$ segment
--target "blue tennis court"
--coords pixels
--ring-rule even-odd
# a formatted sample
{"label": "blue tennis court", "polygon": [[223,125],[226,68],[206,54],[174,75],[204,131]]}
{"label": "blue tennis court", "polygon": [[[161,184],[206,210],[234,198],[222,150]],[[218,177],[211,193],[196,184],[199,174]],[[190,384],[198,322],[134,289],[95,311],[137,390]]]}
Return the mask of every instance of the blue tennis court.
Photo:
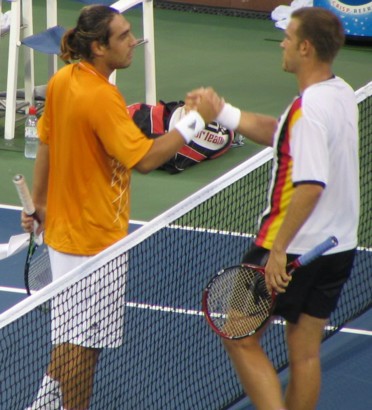
{"label": "blue tennis court", "polygon": [[[95,384],[105,385],[99,391],[113,397],[114,409],[217,409],[216,401],[191,395],[187,398],[187,382],[213,387],[213,380],[221,378],[231,378],[232,384],[236,383],[235,376],[217,338],[208,328],[200,312],[200,293],[195,293],[194,298],[182,300],[181,294],[190,294],[188,289],[169,291],[164,295],[139,292],[144,275],[137,267],[132,273],[132,278],[126,291],[127,295],[125,338],[128,342],[118,349],[104,351],[96,376]],[[372,313],[371,310],[349,324],[342,331],[323,343],[323,354],[324,380],[319,410],[346,409],[364,410],[372,408],[370,365],[372,358]],[[1,313],[26,297],[23,284],[23,266],[26,251],[22,252],[0,262],[0,307]],[[183,236],[193,234],[192,240],[199,252],[205,252],[200,244],[227,249],[225,242],[237,241],[229,246],[236,248],[245,247],[251,239],[246,237],[234,237],[213,233],[180,230],[178,243],[182,246]],[[0,211],[0,243],[6,243],[10,236],[21,232],[19,225],[20,212],[18,208],[2,207]],[[175,370],[172,366],[182,356],[188,357],[187,347],[183,342],[185,332],[198,335],[204,342],[199,350],[195,350],[192,362],[186,360]],[[27,341],[40,343],[40,335],[28,335],[24,341],[22,336],[13,343],[19,343],[19,361],[12,357],[8,366],[25,366],[27,359]],[[32,381],[27,388],[27,395],[32,399],[44,372],[46,357],[41,355],[37,368],[30,363]],[[120,374],[110,372],[110,364],[122,357],[129,357],[133,359],[124,362]],[[211,398],[215,395],[221,396],[221,402],[227,403],[231,386],[227,384],[216,392],[211,391]],[[190,272],[177,272],[172,275],[190,275],[190,284],[195,290],[195,281],[200,281],[200,291],[205,279],[192,278],[194,266],[190,263]],[[155,271],[153,287],[157,287],[156,281],[164,283],[172,272]],[[150,402],[143,389],[149,388],[148,378],[158,398],[156,402]],[[243,399],[228,407],[232,409],[250,409],[249,401]],[[142,339],[149,339],[153,341],[145,352],[139,346],[137,355],[134,340],[140,345]],[[42,327],[42,344],[49,344],[50,337],[48,328]],[[94,396],[91,408],[100,410],[101,394]],[[168,286],[176,288],[180,281],[173,277]],[[147,245],[153,247],[159,239],[155,234]],[[45,323],[45,314],[38,312],[32,316],[39,315],[41,323]],[[208,265],[198,269],[208,269],[212,272],[219,267]],[[141,223],[131,223],[132,231],[139,227]],[[162,328],[173,330],[166,335],[162,333]],[[287,373],[283,370],[282,379],[285,385]],[[141,361],[136,368],[131,361]],[[168,297],[173,294],[178,294],[177,299]],[[169,327],[166,322],[172,322],[173,326]],[[141,368],[140,374],[134,371]],[[153,375],[148,376],[146,369]],[[143,395],[143,402],[138,400]],[[212,234],[212,238],[205,237]],[[19,409],[13,406],[12,410]]]}

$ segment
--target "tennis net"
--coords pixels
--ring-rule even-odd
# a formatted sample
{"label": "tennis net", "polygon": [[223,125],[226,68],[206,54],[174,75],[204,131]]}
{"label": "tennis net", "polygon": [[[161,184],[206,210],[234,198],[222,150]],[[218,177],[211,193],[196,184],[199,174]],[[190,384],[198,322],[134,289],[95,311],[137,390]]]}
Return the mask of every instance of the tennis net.
{"label": "tennis net", "polygon": [[[37,309],[59,296],[65,312],[73,309],[66,294],[85,293],[94,274],[99,277],[99,288],[113,289],[125,283],[125,308],[109,313],[104,309],[97,313],[103,318],[107,315],[124,315],[124,341],[119,347],[103,349],[96,372],[91,409],[209,410],[227,408],[242,395],[242,390],[218,337],[208,328],[201,312],[201,293],[211,276],[223,267],[238,263],[250,243],[257,228],[257,220],[265,206],[267,189],[271,172],[272,151],[269,147],[164,213],[77,269],[0,315],[0,409],[23,410],[31,404],[37,392],[50,358],[51,344],[51,326],[50,315]],[[372,155],[372,82],[357,92],[360,111],[361,196],[362,210],[359,237],[360,243],[351,279],[345,287],[338,308],[332,316],[325,338],[331,336],[346,322],[359,315],[370,307],[372,299],[371,251]],[[279,371],[287,365],[287,357],[284,341],[284,326],[276,321],[264,338],[263,345]],[[79,325],[75,333],[81,332]]]}

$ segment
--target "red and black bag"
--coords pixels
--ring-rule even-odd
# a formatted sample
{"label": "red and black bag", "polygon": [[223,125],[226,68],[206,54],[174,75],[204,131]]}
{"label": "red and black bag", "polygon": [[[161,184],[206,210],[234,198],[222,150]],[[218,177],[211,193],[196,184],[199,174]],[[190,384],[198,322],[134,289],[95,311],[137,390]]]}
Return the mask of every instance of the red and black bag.
{"label": "red and black bag", "polygon": [[[213,159],[220,156],[229,150],[234,138],[234,133],[215,122],[211,122],[206,126],[204,130],[197,134],[190,143],[182,147],[176,155],[159,168],[172,174],[179,173],[186,169],[207,159]],[[128,110],[134,121],[143,132],[150,138],[155,138],[172,129],[174,125],[185,113],[183,108],[184,102],[182,101],[166,103],[161,101],[155,106],[139,103],[128,106]]]}

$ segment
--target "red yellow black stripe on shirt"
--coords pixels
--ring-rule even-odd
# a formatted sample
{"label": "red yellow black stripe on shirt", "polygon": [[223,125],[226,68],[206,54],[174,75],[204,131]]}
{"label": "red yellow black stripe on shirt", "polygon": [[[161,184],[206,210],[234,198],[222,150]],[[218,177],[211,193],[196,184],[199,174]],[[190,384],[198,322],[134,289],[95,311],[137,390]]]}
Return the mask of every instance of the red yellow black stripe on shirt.
{"label": "red yellow black stripe on shirt", "polygon": [[271,187],[268,196],[268,207],[264,212],[262,217],[260,226],[256,241],[256,244],[267,249],[271,249],[272,245],[285,216],[293,194],[294,188],[292,178],[292,157],[290,151],[290,141],[294,124],[297,122],[302,115],[301,103],[303,98],[299,97],[294,101],[280,130],[276,148],[276,160],[274,159]]}

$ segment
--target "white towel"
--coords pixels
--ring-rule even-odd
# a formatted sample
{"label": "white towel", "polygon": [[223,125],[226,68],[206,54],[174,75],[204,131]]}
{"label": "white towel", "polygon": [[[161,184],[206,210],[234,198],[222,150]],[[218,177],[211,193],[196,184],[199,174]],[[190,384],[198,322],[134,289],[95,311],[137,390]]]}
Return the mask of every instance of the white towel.
{"label": "white towel", "polygon": [[10,27],[11,18],[10,11],[8,11],[4,13],[0,13],[0,34],[2,34],[8,31],[9,31]]}
{"label": "white towel", "polygon": [[30,238],[30,234],[29,233],[25,233],[23,234],[15,235],[10,237],[8,243],[4,244],[0,244],[0,260],[4,259],[21,251],[27,247],[28,247]]}
{"label": "white towel", "polygon": [[290,6],[285,5],[281,5],[277,7],[272,11],[271,16],[272,20],[276,22],[275,27],[285,30],[289,22],[291,14],[295,10],[299,8],[306,7],[313,7],[313,0],[293,0]]}

